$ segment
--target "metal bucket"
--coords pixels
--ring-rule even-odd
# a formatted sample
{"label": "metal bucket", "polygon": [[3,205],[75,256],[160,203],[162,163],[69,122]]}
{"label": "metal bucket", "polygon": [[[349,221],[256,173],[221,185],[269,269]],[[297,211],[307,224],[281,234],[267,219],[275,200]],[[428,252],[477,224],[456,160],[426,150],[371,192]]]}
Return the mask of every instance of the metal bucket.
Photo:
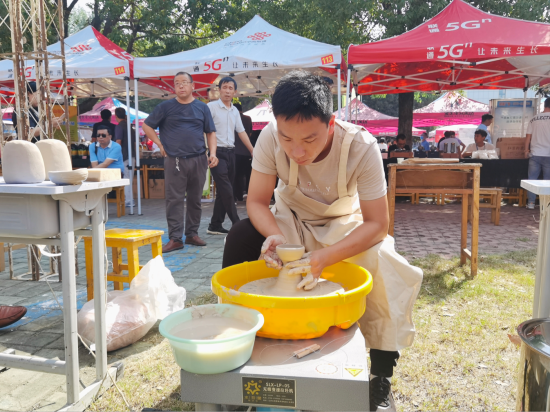
{"label": "metal bucket", "polygon": [[524,322],[518,326],[517,331],[522,341],[521,350],[516,409],[518,411],[550,411],[550,319],[534,319]]}

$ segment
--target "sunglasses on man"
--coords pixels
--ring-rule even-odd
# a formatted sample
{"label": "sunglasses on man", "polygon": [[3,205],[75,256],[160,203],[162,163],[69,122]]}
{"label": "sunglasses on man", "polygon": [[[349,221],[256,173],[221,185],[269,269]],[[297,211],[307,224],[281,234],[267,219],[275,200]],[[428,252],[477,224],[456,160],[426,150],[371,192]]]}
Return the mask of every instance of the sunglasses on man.
{"label": "sunglasses on man", "polygon": [[100,138],[105,138],[109,135],[105,134],[97,134],[97,137]]}

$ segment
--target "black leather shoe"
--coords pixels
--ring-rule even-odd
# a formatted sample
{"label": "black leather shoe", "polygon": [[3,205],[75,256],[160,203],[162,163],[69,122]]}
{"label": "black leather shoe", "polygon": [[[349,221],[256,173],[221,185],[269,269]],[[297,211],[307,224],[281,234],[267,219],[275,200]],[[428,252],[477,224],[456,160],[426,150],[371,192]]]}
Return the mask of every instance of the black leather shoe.
{"label": "black leather shoe", "polygon": [[394,401],[393,396],[391,392],[391,383],[384,377],[376,377],[369,381],[369,389],[370,411],[373,412],[395,412],[396,410]]}

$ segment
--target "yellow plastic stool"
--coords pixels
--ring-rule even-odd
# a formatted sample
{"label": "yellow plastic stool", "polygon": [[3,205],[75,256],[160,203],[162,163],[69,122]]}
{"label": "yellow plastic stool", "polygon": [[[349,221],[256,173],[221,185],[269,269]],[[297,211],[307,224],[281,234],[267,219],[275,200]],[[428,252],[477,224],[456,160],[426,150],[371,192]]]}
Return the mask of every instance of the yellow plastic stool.
{"label": "yellow plastic stool", "polygon": [[[107,281],[114,281],[114,290],[123,290],[123,283],[130,283],[143,266],[139,264],[139,247],[151,244],[153,258],[162,254],[162,245],[161,236],[165,233],[160,230],[109,229],[105,231],[106,247],[111,247],[112,251],[113,267],[113,271],[107,274]],[[93,281],[93,262],[92,241],[92,237],[84,237],[85,247],[86,272],[87,286],[87,297],[88,301],[93,299],[94,290]],[[127,249],[128,263],[126,264],[122,262],[122,249]],[[122,275],[122,270],[128,270],[128,276]]]}

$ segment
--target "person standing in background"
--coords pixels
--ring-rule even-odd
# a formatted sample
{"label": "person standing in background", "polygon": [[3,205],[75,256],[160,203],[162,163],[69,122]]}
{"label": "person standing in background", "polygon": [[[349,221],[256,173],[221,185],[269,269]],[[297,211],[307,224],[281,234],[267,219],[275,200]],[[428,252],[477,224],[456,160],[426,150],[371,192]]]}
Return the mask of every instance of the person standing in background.
{"label": "person standing in background", "polygon": [[[252,158],[249,151],[239,137],[237,132],[235,132],[235,155],[236,159],[235,164],[235,177],[233,183],[234,198],[239,201],[243,201],[243,193],[247,192],[252,168],[251,164]],[[253,130],[252,121],[251,117],[243,114],[242,108],[241,104],[237,103],[233,105],[239,112],[245,131],[249,138],[252,136]]]}
{"label": "person standing in background", "polygon": [[[187,214],[185,224],[185,244],[205,247],[206,243],[197,235],[202,214],[201,199],[208,167],[214,168],[218,165],[215,128],[210,111],[207,105],[193,97],[194,84],[192,76],[185,72],[178,72],[173,79],[176,98],[165,101],[158,105],[144,122],[143,129],[147,137],[157,145],[164,160],[166,214],[169,231],[169,241],[162,249],[163,254],[184,248],[182,238],[184,231],[183,219],[184,213],[184,205],[187,204]],[[208,142],[209,154],[207,157],[204,133]],[[156,127],[160,127],[160,139],[155,132]]]}
{"label": "person standing in background", "polygon": [[492,124],[493,120],[493,116],[489,114],[486,114],[482,116],[482,121],[480,125],[478,125],[477,130],[484,130],[487,134],[485,141],[491,144],[493,143],[492,140],[491,134],[489,132],[488,127]]}
{"label": "person standing in background", "polygon": [[[525,156],[529,157],[528,176],[528,180],[537,180],[542,170],[544,180],[550,180],[550,98],[546,98],[544,105],[544,111],[533,117],[528,124],[525,145]],[[533,210],[535,206],[536,194],[528,191],[528,202],[526,207]]]}
{"label": "person standing in background", "polygon": [[[129,164],[128,147],[127,114],[125,109],[121,107],[117,107],[115,110],[115,117],[118,123],[115,127],[115,142],[121,145],[122,152],[125,169],[124,175],[129,179],[133,172],[133,168],[131,171],[128,167]],[[132,192],[131,185],[124,186],[125,196],[125,207],[135,206],[134,200],[132,198]],[[132,164],[135,165],[136,135],[135,130],[132,126],[131,129]]]}
{"label": "person standing in background", "polygon": [[430,149],[430,144],[427,140],[428,138],[428,134],[425,132],[423,132],[422,135],[421,145],[425,151],[429,151]]}
{"label": "person standing in background", "polygon": [[[37,88],[36,82],[27,82],[27,95],[29,103],[28,115],[29,119],[30,133],[32,137],[31,142],[35,143],[40,140],[42,131],[38,124],[39,120],[38,105],[40,97],[40,94]],[[60,128],[65,118],[65,113],[61,116],[52,118],[53,128]],[[12,122],[15,129],[17,131],[18,120],[15,109],[12,113]]]}
{"label": "person standing in background", "polygon": [[215,125],[217,144],[217,155],[219,159],[219,165],[211,169],[216,186],[217,193],[210,225],[207,230],[208,234],[224,235],[230,232],[222,226],[226,213],[233,224],[240,220],[234,200],[233,183],[235,172],[235,131],[252,157],[253,147],[243,125],[239,112],[233,105],[232,101],[237,91],[237,82],[231,77],[223,77],[219,83],[220,99],[208,103]]}

